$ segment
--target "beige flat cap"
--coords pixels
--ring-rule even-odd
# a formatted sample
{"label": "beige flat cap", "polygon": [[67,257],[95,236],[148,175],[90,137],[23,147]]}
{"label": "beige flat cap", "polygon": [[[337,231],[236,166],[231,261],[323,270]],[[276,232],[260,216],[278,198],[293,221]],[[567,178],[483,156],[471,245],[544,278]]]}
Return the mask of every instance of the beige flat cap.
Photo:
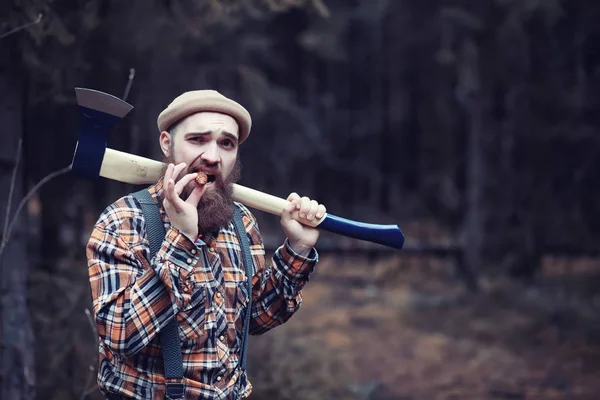
{"label": "beige flat cap", "polygon": [[214,90],[197,90],[186,92],[175,98],[159,115],[157,121],[159,132],[165,131],[175,123],[188,116],[195,113],[204,111],[219,112],[233,117],[237,122],[239,126],[239,143],[241,144],[249,135],[251,128],[252,121],[250,115],[246,109],[238,103],[226,97]]}

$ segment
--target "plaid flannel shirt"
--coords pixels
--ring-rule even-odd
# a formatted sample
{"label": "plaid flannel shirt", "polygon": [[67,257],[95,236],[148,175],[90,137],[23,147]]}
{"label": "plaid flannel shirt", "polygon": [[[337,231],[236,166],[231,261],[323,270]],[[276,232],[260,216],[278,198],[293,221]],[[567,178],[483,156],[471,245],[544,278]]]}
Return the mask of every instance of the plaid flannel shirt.
{"label": "plaid flannel shirt", "polygon": [[[148,189],[158,204],[167,235],[153,260],[149,260],[149,249],[144,218],[138,202],[130,194],[123,197],[105,209],[95,225],[86,249],[95,321],[99,337],[99,358],[98,385],[103,393],[116,393],[128,398],[162,400],[165,393],[163,362],[158,334],[171,318],[177,317],[182,348],[185,394],[185,399],[230,399],[232,386],[241,378],[244,398],[252,392],[252,385],[239,368],[243,323],[243,310],[248,303],[247,282],[240,246],[232,223],[215,234],[193,241],[171,225],[159,199],[162,189],[162,180]],[[255,217],[244,205],[235,203],[241,210],[253,257],[251,335],[261,334],[287,321],[299,308],[302,302],[301,291],[319,260],[315,248],[306,258],[294,252],[287,241],[275,251],[270,264],[265,263],[265,250]]]}

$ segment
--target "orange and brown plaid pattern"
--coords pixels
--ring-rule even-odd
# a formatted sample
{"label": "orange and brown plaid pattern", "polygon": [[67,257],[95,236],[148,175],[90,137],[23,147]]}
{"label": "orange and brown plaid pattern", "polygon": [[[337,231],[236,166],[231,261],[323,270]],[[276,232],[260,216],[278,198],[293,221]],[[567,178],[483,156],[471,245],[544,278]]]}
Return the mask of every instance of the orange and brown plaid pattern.
{"label": "orange and brown plaid pattern", "polygon": [[[163,400],[165,392],[162,356],[158,334],[171,318],[177,317],[182,348],[185,392],[185,399],[227,399],[231,397],[231,389],[239,378],[244,389],[243,397],[248,397],[253,387],[238,367],[244,320],[244,309],[248,302],[245,271],[240,246],[232,223],[215,234],[193,241],[171,226],[163,207],[159,207],[167,235],[154,259],[148,261],[149,249],[144,218],[139,205],[130,194],[106,208],[97,221],[86,249],[95,321],[99,336],[99,363],[98,384],[103,393],[115,393],[127,398]],[[296,254],[286,241],[274,254],[270,264],[265,263],[265,250],[255,217],[244,205],[236,203],[242,212],[254,262],[250,334],[261,334],[287,321],[302,304],[301,292],[319,258],[314,248],[307,258]],[[162,181],[148,188],[154,199],[158,200],[162,190]]]}

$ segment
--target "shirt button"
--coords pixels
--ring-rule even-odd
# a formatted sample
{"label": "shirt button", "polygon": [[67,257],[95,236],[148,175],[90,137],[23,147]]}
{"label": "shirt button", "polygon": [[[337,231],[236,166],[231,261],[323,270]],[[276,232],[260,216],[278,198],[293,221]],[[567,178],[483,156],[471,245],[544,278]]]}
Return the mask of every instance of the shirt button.
{"label": "shirt button", "polygon": [[212,253],[215,253],[216,249],[215,251],[215,248],[212,247],[208,250]]}
{"label": "shirt button", "polygon": [[222,335],[218,338],[223,342],[225,342],[225,337],[226,336]]}
{"label": "shirt button", "polygon": [[222,296],[220,292],[217,292],[216,295],[216,296],[219,300]]}
{"label": "shirt button", "polygon": [[194,249],[192,249],[191,252],[194,256],[195,255],[197,251]]}
{"label": "shirt button", "polygon": [[223,379],[221,378],[223,377],[219,376],[215,379],[219,382]]}
{"label": "shirt button", "polygon": [[188,264],[191,264],[193,260],[190,258],[188,258],[187,261]]}

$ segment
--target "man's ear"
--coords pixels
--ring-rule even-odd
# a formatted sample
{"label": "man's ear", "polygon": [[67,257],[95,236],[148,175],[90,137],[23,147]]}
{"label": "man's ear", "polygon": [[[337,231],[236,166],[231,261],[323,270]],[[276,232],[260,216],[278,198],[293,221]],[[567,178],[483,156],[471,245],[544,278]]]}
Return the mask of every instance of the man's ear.
{"label": "man's ear", "polygon": [[171,157],[170,150],[172,146],[172,136],[167,132],[166,131],[162,131],[159,140],[161,149],[163,153],[166,157]]}

